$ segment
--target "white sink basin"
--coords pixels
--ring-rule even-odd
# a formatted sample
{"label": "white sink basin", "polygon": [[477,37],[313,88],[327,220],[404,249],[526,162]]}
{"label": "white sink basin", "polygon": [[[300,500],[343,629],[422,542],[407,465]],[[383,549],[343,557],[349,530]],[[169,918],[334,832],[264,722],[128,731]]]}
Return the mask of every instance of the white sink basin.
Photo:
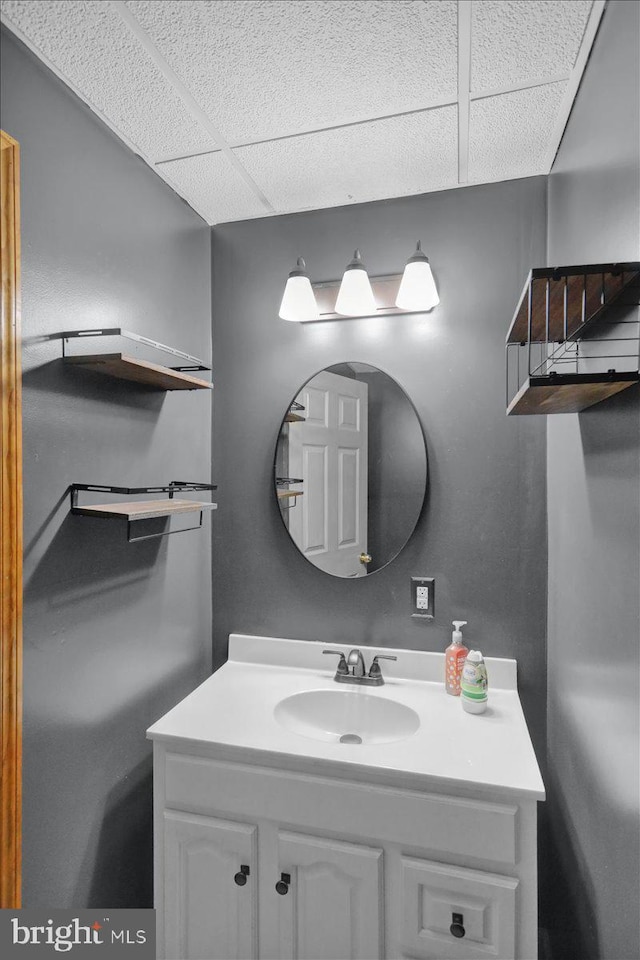
{"label": "white sink basin", "polygon": [[311,690],[295,694],[280,701],[274,709],[274,717],[283,727],[311,739],[327,742],[360,743],[369,744],[393,742],[406,739],[416,732],[420,725],[419,715],[408,706],[391,699],[369,695],[358,689],[351,688],[342,690]]}

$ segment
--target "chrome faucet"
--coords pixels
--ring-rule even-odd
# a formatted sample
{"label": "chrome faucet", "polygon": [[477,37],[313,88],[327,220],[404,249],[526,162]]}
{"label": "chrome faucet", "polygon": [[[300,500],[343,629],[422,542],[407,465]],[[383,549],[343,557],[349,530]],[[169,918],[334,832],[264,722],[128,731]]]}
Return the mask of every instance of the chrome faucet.
{"label": "chrome faucet", "polygon": [[356,678],[363,678],[366,674],[364,659],[360,650],[356,648],[350,651],[347,660],[347,665],[352,668],[350,675]]}
{"label": "chrome faucet", "polygon": [[343,652],[334,650],[324,650],[322,654],[339,656],[338,666],[334,678],[335,682],[379,686],[385,683],[378,660],[382,659],[397,660],[397,656],[383,655],[376,655],[373,660],[368,674],[367,674],[362,653],[359,649],[353,648],[347,658]]}

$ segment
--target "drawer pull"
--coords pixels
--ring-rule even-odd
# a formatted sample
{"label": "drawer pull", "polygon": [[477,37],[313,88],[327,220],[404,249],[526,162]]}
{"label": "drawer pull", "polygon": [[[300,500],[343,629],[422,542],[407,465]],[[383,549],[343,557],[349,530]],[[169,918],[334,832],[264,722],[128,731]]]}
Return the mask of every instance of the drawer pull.
{"label": "drawer pull", "polygon": [[234,879],[235,883],[239,886],[244,886],[247,882],[247,878],[250,874],[250,869],[248,865],[241,865],[240,871],[235,874]]}
{"label": "drawer pull", "polygon": [[281,877],[279,881],[276,882],[275,887],[277,893],[283,896],[287,894],[289,889],[289,885],[291,881],[291,876],[287,873],[281,873]]}
{"label": "drawer pull", "polygon": [[453,913],[452,916],[452,922],[450,927],[450,931],[453,936],[457,938],[463,938],[465,935],[465,929],[463,925],[463,914]]}

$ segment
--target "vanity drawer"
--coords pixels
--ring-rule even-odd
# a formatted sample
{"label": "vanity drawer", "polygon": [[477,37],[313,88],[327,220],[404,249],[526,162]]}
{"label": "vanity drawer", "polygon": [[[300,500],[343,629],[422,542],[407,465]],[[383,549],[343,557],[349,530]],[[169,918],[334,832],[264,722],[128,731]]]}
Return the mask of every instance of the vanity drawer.
{"label": "vanity drawer", "polygon": [[412,848],[506,864],[516,864],[518,806],[349,782],[306,774],[299,774],[168,752],[165,756],[164,785],[166,806],[201,814],[261,819],[308,828],[313,831],[363,836]]}
{"label": "vanity drawer", "polygon": [[516,955],[516,898],[519,879],[412,858],[402,858],[397,887],[402,903],[394,918],[403,920],[400,926],[391,923],[391,956],[437,960],[512,960]]}

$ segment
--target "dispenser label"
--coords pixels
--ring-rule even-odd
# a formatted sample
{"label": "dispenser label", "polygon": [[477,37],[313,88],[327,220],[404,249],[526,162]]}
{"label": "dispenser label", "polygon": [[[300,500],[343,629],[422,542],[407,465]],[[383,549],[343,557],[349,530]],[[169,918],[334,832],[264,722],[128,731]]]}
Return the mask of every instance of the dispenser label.
{"label": "dispenser label", "polygon": [[461,684],[461,691],[462,695],[470,699],[482,701],[487,699],[487,690],[488,684],[486,666],[484,661],[476,662],[467,660],[464,665],[462,673]]}

